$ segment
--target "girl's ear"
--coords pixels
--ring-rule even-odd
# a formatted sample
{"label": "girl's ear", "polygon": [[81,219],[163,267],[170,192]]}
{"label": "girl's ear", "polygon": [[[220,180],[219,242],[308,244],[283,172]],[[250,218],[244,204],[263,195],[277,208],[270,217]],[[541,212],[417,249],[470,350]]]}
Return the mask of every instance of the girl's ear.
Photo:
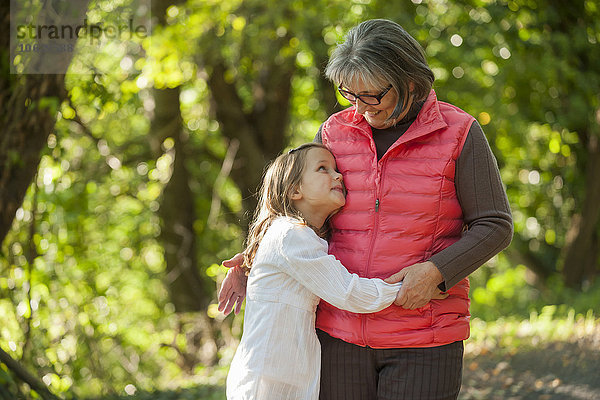
{"label": "girl's ear", "polygon": [[296,186],[291,190],[290,195],[290,199],[293,200],[298,200],[302,199],[302,194],[299,186],[300,185]]}

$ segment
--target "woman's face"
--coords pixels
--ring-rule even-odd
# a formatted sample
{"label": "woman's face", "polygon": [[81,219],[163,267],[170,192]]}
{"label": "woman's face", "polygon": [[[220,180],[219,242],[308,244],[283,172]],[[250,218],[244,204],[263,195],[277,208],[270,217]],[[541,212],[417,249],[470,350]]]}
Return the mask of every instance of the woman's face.
{"label": "woman's face", "polygon": [[[387,120],[392,114],[398,102],[398,95],[395,89],[391,88],[381,99],[380,105],[367,105],[358,99],[352,103],[356,106],[357,112],[365,117],[370,126],[377,129],[384,129],[389,127],[402,118],[406,113],[405,111],[397,118],[393,121]],[[386,87],[373,87],[366,84],[361,80],[342,85],[342,88],[358,95],[379,95]],[[408,104],[407,111],[410,107],[410,104]]]}

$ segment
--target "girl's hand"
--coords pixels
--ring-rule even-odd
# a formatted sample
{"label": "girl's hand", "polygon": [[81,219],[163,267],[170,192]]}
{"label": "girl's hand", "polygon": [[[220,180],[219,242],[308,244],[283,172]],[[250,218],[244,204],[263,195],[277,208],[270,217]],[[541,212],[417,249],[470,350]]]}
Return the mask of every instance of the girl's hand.
{"label": "girl's hand", "polygon": [[435,265],[429,261],[422,263],[418,263],[405,268],[383,281],[390,283],[396,283],[402,281],[403,283],[398,293],[394,304],[403,308],[413,310],[424,306],[432,299],[445,299],[449,295],[439,290],[438,285],[443,281],[443,277]]}
{"label": "girl's hand", "polygon": [[242,253],[238,253],[232,258],[223,262],[223,266],[230,268],[225,278],[222,283],[218,296],[218,310],[227,315],[235,308],[235,312],[236,316],[240,312],[242,303],[246,296],[247,277],[244,270],[242,268],[244,258]]}

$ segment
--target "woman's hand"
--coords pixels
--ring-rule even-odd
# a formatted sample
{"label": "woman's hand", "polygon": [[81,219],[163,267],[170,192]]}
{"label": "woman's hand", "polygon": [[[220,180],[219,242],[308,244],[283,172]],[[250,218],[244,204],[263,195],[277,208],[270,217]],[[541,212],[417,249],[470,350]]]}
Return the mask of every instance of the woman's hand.
{"label": "woman's hand", "polygon": [[438,285],[443,281],[443,276],[435,265],[429,261],[414,264],[387,278],[384,282],[391,283],[396,283],[402,281],[403,283],[393,304],[411,310],[425,306],[431,299],[445,299],[449,295],[439,291]]}
{"label": "woman's hand", "polygon": [[247,277],[244,270],[242,268],[244,258],[243,253],[238,253],[232,258],[223,262],[223,265],[230,269],[222,283],[218,296],[218,310],[227,315],[235,308],[235,312],[236,316],[240,312],[242,303],[246,296]]}

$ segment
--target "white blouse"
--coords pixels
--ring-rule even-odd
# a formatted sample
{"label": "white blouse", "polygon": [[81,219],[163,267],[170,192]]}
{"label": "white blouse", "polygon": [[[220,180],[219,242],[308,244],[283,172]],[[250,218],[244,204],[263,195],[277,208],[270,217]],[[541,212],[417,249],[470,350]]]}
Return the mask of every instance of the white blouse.
{"label": "white blouse", "polygon": [[367,279],[349,273],[335,257],[327,254],[328,244],[310,228],[290,218],[281,217],[272,222],[260,244],[248,280],[243,335],[232,362],[227,379],[227,400],[301,400],[317,399],[319,392],[321,354],[319,342],[315,330],[315,310],[321,298],[336,307],[358,313],[370,313],[379,311],[391,305],[402,283],[388,284],[379,279]]}

